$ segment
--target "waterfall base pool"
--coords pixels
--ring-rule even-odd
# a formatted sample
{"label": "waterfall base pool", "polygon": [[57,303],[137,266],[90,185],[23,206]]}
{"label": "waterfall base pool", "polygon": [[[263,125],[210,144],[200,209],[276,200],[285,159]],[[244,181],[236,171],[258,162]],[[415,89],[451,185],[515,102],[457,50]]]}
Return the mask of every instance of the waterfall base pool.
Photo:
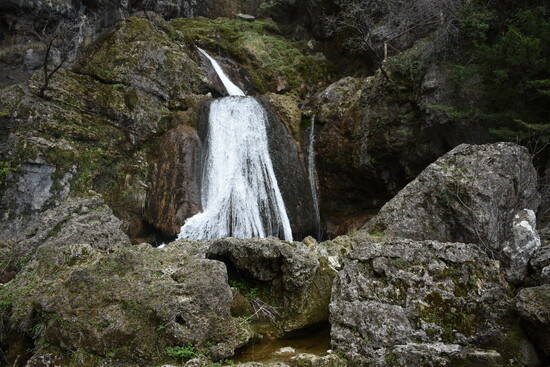
{"label": "waterfall base pool", "polygon": [[[302,330],[294,336],[276,339],[269,338],[265,337],[257,343],[243,348],[237,352],[234,361],[239,363],[250,362],[287,362],[295,355],[301,353],[307,353],[321,356],[325,355],[330,347],[330,326],[328,323]],[[277,353],[283,348],[289,347],[295,349],[295,353]]]}

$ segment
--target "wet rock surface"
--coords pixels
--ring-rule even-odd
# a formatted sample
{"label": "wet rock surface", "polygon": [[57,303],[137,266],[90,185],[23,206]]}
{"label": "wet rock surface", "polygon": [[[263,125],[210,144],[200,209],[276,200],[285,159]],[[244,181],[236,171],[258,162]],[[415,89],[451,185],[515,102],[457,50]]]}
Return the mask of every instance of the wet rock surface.
{"label": "wet rock surface", "polygon": [[[366,143],[362,129],[362,123],[364,116],[364,105],[362,99],[366,83],[365,78],[346,77],[333,83],[315,96],[314,103],[317,108],[316,120],[318,133],[315,147],[317,154],[323,212],[329,216],[328,221],[342,220],[343,215],[337,210],[375,207],[378,205],[372,202],[372,179],[362,163],[361,155]],[[345,229],[337,234],[346,234]]]}
{"label": "wet rock surface", "polygon": [[478,244],[490,253],[502,258],[502,248],[506,241],[512,237],[512,220],[517,211],[523,209],[537,210],[540,198],[537,188],[537,174],[526,149],[512,143],[497,143],[484,145],[461,145],[446,154],[429,166],[381,209],[378,215],[367,223],[364,228],[370,231],[419,240],[429,239],[445,241],[454,241]]}
{"label": "wet rock surface", "polygon": [[[403,366],[444,365],[451,363],[462,363],[477,358],[495,366],[511,358],[517,359],[526,365],[536,366],[538,362],[536,353],[513,318],[510,288],[502,277],[498,261],[490,260],[477,246],[458,243],[444,243],[433,241],[416,241],[401,239],[380,239],[361,243],[355,246],[343,268],[335,279],[330,308],[331,335],[333,348],[345,354],[347,358],[360,364],[371,364],[377,366]],[[481,348],[480,352],[469,350],[470,346]]]}
{"label": "wet rock surface", "polygon": [[201,143],[196,131],[191,126],[182,125],[167,132],[160,141],[158,154],[152,169],[152,186],[149,192],[146,211],[146,216],[150,223],[168,236],[174,236],[178,234],[185,220],[199,212],[201,208],[200,177]]}
{"label": "wet rock surface", "polygon": [[[307,172],[304,162],[306,161],[303,155],[300,155],[299,143],[294,138],[292,129],[277,117],[277,115],[274,111],[277,105],[273,109],[265,98],[262,101],[267,113],[268,119],[267,133],[268,133],[270,155],[273,163],[273,167],[291,225],[294,239],[301,240],[306,236],[316,234],[318,226],[316,219],[312,195]],[[279,107],[279,112],[283,109]]]}

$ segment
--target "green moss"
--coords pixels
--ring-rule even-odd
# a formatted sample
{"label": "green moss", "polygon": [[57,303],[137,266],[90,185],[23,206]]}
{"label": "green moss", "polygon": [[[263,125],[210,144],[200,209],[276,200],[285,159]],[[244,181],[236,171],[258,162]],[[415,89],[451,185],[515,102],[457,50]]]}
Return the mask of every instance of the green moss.
{"label": "green moss", "polygon": [[425,299],[429,306],[423,308],[420,312],[420,317],[424,320],[436,324],[443,329],[441,337],[445,343],[453,343],[455,340],[455,332],[459,332],[467,336],[473,335],[475,331],[476,321],[476,316],[468,311],[463,309],[449,299],[444,299],[439,292],[433,290]]}
{"label": "green moss", "polygon": [[410,268],[410,267],[412,264],[406,260],[401,258],[392,258],[391,261],[392,265],[398,269],[404,270]]}
{"label": "green moss", "polygon": [[456,120],[465,120],[474,117],[474,111],[461,111],[456,107],[447,105],[437,104],[427,105],[427,107],[435,111],[443,112],[450,118]]}
{"label": "green moss", "polygon": [[397,357],[391,352],[386,352],[384,356],[384,359],[387,365],[391,367],[397,367],[401,366],[398,361]]}
{"label": "green moss", "polygon": [[14,172],[17,170],[16,167],[11,167],[12,162],[6,161],[0,161],[0,187],[4,184],[6,177],[10,172]]}
{"label": "green moss", "polygon": [[276,91],[281,87],[280,83],[288,83],[282,88],[297,91],[304,85],[308,86],[315,85],[320,82],[327,82],[335,69],[323,56],[310,54],[305,44],[288,40],[279,35],[276,26],[270,21],[245,22],[240,20],[220,18],[215,20],[203,18],[192,18],[190,19],[177,19],[170,22],[173,27],[183,34],[187,42],[194,44],[217,53],[221,49],[225,54],[230,56],[241,64],[248,73],[256,90],[263,93],[269,90]]}
{"label": "green moss", "polygon": [[384,232],[378,231],[372,231],[374,232],[369,232],[369,235],[374,237],[381,238],[386,236]]}
{"label": "green moss", "polygon": [[62,221],[52,228],[48,233],[46,237],[46,239],[56,236],[59,232],[63,226],[64,224],[64,222]]}
{"label": "green moss", "polygon": [[237,288],[239,292],[249,299],[254,299],[259,298],[271,304],[276,303],[276,301],[273,297],[271,286],[267,283],[254,280],[234,279],[230,279],[229,283],[231,287]]}

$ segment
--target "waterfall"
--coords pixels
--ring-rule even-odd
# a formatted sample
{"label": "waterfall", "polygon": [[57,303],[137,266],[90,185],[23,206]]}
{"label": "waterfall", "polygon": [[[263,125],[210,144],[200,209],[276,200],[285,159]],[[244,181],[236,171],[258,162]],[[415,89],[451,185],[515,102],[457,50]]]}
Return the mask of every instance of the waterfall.
{"label": "waterfall", "polygon": [[210,105],[207,135],[205,141],[201,194],[203,211],[187,219],[180,232],[178,238],[196,239],[200,240],[227,237],[245,238],[275,236],[287,240],[292,240],[292,232],[282,196],[277,181],[269,153],[267,131],[267,113],[254,97],[244,97],[244,93],[228,79],[219,65],[205,51],[198,49],[209,59],[231,96],[214,100]]}
{"label": "waterfall", "polygon": [[314,206],[315,215],[317,228],[317,238],[319,241],[321,236],[320,223],[320,215],[318,198],[317,187],[317,176],[315,160],[315,152],[314,147],[315,137],[314,133],[315,123],[315,116],[313,116],[311,122],[308,153],[308,173],[312,198]]}
{"label": "waterfall", "polygon": [[226,76],[218,62],[202,49],[198,47],[197,48],[211,63],[215,71],[219,77],[227,91],[230,96],[245,96],[245,93],[237,86]]}

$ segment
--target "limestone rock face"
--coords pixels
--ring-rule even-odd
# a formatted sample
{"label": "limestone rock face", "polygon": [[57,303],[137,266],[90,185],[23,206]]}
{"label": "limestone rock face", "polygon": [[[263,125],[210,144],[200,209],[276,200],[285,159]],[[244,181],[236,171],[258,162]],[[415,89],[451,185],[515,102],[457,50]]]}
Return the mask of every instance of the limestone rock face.
{"label": "limestone rock face", "polygon": [[422,59],[423,45],[417,42],[418,47],[405,51],[384,66],[385,72],[379,70],[368,78],[343,78],[318,93],[312,102],[319,121],[317,144],[318,165],[323,203],[323,212],[329,225],[335,225],[334,234],[339,235],[360,227],[341,219],[347,217],[354,220],[368,220],[362,214],[372,209],[377,210],[431,163],[461,143],[476,144],[494,141],[494,137],[487,131],[489,127],[472,118],[461,116],[459,107],[455,110],[448,106],[476,104],[479,99],[479,80],[469,80],[461,82],[463,86],[458,103],[452,80],[453,71],[439,65],[429,65],[411,82],[408,72],[398,65],[410,65],[411,60]]}
{"label": "limestone rock face", "polygon": [[120,247],[130,246],[130,242],[127,235],[122,231],[122,222],[114,216],[110,208],[106,205],[101,197],[97,196],[89,198],[81,198],[69,199],[58,206],[33,216],[14,221],[4,222],[0,227],[0,257],[2,262],[8,265],[3,271],[2,277],[9,279],[9,272],[15,273],[27,262],[33,259],[36,250],[40,248],[50,248],[55,249],[71,244],[86,244],[92,248],[105,250]]}
{"label": "limestone rock face", "polygon": [[[317,158],[323,210],[328,216],[329,226],[340,209],[348,207],[359,207],[363,209],[373,205],[368,200],[371,178],[367,175],[361,162],[361,150],[365,143],[362,124],[364,113],[362,101],[366,80],[361,78],[346,77],[332,84],[316,95],[314,103],[317,107],[316,124],[317,135],[315,147],[317,154]],[[338,213],[340,218],[342,213]]]}
{"label": "limestone rock face", "polygon": [[533,341],[546,358],[550,358],[550,285],[546,284],[542,286],[522,289],[515,298],[515,306],[526,326],[527,332]]}
{"label": "limestone rock face", "polygon": [[158,148],[158,154],[152,168],[152,186],[148,194],[148,199],[146,215],[150,222],[168,236],[174,236],[178,234],[184,221],[198,212],[201,208],[201,202],[199,181],[200,173],[201,143],[196,131],[192,127],[185,125],[180,126],[167,132],[160,141]]}
{"label": "limestone rock face", "polygon": [[[102,194],[115,213],[124,223],[124,230],[138,243],[151,234],[143,215],[148,202],[148,192],[151,187],[152,158],[158,156],[158,138],[167,131],[180,125],[196,124],[196,109],[201,101],[208,97],[209,86],[206,75],[192,58],[195,53],[170,37],[166,22],[154,16],[150,19],[131,17],[120,24],[110,33],[83,50],[83,56],[71,70],[61,70],[54,75],[46,92],[47,98],[39,98],[36,93],[41,84],[40,73],[36,73],[26,85],[16,85],[3,89],[0,104],[2,127],[0,142],[3,157],[2,164],[8,171],[3,180],[0,192],[0,216],[9,220],[53,207],[68,197],[86,195],[90,189]],[[194,192],[190,186],[189,196]]]}
{"label": "limestone rock face", "polygon": [[[225,239],[215,240],[210,243],[207,254],[208,258],[221,260],[228,266],[230,278],[239,286],[250,284],[250,289],[246,288],[240,290],[251,295],[251,289],[257,288],[253,293],[258,293],[260,299],[274,306],[277,311],[278,315],[275,319],[258,320],[258,327],[261,331],[275,335],[279,335],[327,320],[332,280],[336,272],[330,267],[326,258],[319,256],[317,252],[301,243],[289,243],[273,238],[255,240],[239,239]],[[270,325],[260,325],[266,323]]]}
{"label": "limestone rock face", "polygon": [[57,168],[40,158],[33,160],[27,161],[20,166],[20,173],[16,176],[11,173],[9,179],[13,178],[14,182],[8,188],[2,198],[2,207],[4,207],[4,220],[8,219],[13,216],[19,216],[23,214],[35,213],[46,208],[46,204],[51,204],[51,200],[54,196],[53,185],[54,181],[52,177]]}
{"label": "limestone rock face", "polygon": [[497,143],[482,145],[460,145],[429,166],[381,209],[378,215],[365,225],[365,229],[396,236],[420,240],[430,239],[444,241],[454,241],[478,244],[488,251],[501,256],[502,246],[512,235],[511,225],[515,213],[522,209],[537,210],[540,200],[537,188],[537,174],[526,149],[512,143]]}
{"label": "limestone rock face", "polygon": [[2,319],[7,323],[0,333],[1,343],[17,349],[18,336],[31,335],[37,343],[34,354],[61,353],[74,363],[88,363],[92,365],[155,365],[166,358],[166,347],[192,345],[214,359],[230,358],[235,348],[248,341],[249,333],[229,315],[232,295],[227,279],[227,272],[223,263],[202,258],[203,251],[197,243],[177,242],[163,249],[156,249],[146,244],[116,249],[109,252],[93,249],[90,245],[75,242],[56,248],[41,248],[34,259],[19,276],[0,289]]}
{"label": "limestone rock face", "polygon": [[541,241],[536,229],[536,218],[535,213],[531,210],[521,210],[514,216],[512,232],[513,232],[513,239],[503,250],[507,260],[506,272],[508,281],[515,283],[519,283],[523,281],[527,275],[530,260],[535,252],[541,247]]}
{"label": "limestone rock face", "polygon": [[[423,366],[427,364],[436,366],[451,365],[451,361],[466,361],[478,358],[495,367],[504,360],[515,357],[527,365],[536,365],[538,361],[532,347],[512,319],[511,304],[508,286],[501,276],[498,262],[490,259],[474,245],[428,241],[415,241],[395,238],[365,241],[355,246],[343,268],[335,279],[330,306],[331,338],[333,348],[344,353],[348,359],[364,365],[383,366]],[[473,346],[484,350],[478,352],[469,348]]]}

